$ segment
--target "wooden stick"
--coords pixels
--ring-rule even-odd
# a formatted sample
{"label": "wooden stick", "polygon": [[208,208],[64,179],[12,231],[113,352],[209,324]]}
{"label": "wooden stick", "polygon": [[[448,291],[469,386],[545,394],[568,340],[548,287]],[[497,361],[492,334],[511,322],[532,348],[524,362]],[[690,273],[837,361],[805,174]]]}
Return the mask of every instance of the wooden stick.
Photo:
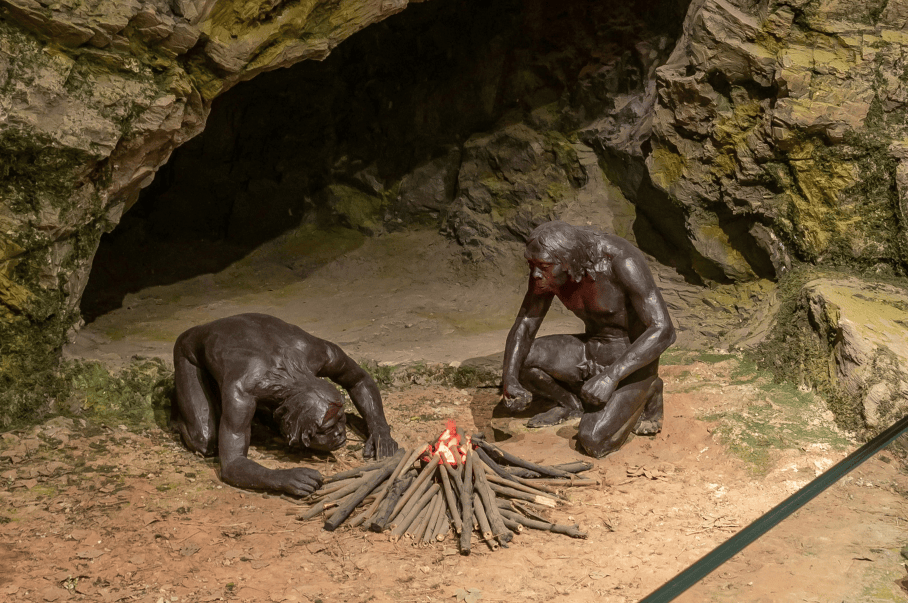
{"label": "wooden stick", "polygon": [[493,460],[488,455],[481,447],[476,449],[476,453],[480,456],[479,457],[485,464],[489,468],[502,479],[506,481],[512,481],[516,483],[517,479],[502,468]]}
{"label": "wooden stick", "polygon": [[451,465],[444,464],[444,468],[445,468],[449,476],[453,482],[453,486],[455,493],[455,497],[459,499],[459,494],[462,489],[462,479],[461,474],[459,470],[450,466]]}
{"label": "wooden stick", "polygon": [[[405,449],[399,449],[398,453],[394,454],[394,459],[400,454],[401,456],[400,461],[395,468],[391,475],[383,484],[377,492],[375,499],[369,507],[361,514],[349,522],[353,528],[369,520],[377,510],[380,504],[403,469],[406,464],[408,455]],[[400,450],[404,450],[401,455]]]}
{"label": "wooden stick", "polygon": [[567,477],[571,475],[570,473],[551,467],[540,465],[524,460],[509,453],[479,438],[476,443],[481,447],[496,461],[500,460],[512,465],[525,468],[543,475],[547,475],[553,477]]}
{"label": "wooden stick", "polygon": [[454,492],[451,486],[449,475],[450,467],[446,462],[443,470],[439,471],[445,496],[448,511],[450,512],[453,519],[455,532],[460,534],[462,526],[462,522],[457,505],[457,501],[455,497]]}
{"label": "wooden stick", "polygon": [[392,513],[392,518],[400,512],[432,474],[437,469],[440,456],[437,452],[423,469],[414,482],[401,498]]}
{"label": "wooden stick", "polygon": [[482,537],[493,551],[499,549],[499,543],[495,541],[492,529],[489,523],[488,518],[483,505],[482,500],[478,493],[474,493],[474,514],[479,525]]}
{"label": "wooden stick", "polygon": [[433,484],[417,501],[406,516],[401,518],[400,522],[391,530],[391,538],[392,542],[396,542],[413,523],[422,509],[424,509],[435,493],[439,491],[440,487],[438,484]]}
{"label": "wooden stick", "polygon": [[[490,485],[486,478],[486,470],[480,470],[476,472],[475,488],[482,498],[484,507],[492,530],[495,537],[502,546],[507,548],[507,543],[513,539],[513,533],[506,528],[500,515],[495,501],[496,497],[494,492],[490,489]],[[479,467],[485,465],[480,459],[473,462]]]}
{"label": "wooden stick", "polygon": [[537,489],[524,484],[522,478],[521,481],[511,482],[504,480],[494,474],[490,474],[486,476],[488,481],[499,485],[512,488],[531,494],[539,496],[553,495],[552,497],[562,498],[557,493],[547,488],[544,490]]}
{"label": "wooden stick", "polygon": [[578,473],[590,470],[595,466],[591,463],[583,461],[576,461],[567,463],[555,465],[551,466],[554,468],[571,473]]}
{"label": "wooden stick", "polygon": [[[420,478],[426,474],[422,472],[404,494],[395,506],[395,509],[401,508],[396,514],[392,512],[392,516],[390,522],[392,526],[400,519],[408,515],[424,493],[432,486],[433,480],[426,478],[419,482]],[[401,503],[408,492],[411,492],[410,500],[403,505]]]}
{"label": "wooden stick", "polygon": [[520,500],[525,500],[546,506],[553,507],[557,506],[557,501],[547,496],[529,494],[529,493],[492,483],[490,487],[496,494],[500,494],[507,497]]}
{"label": "wooden stick", "polygon": [[337,473],[323,480],[324,484],[332,483],[346,479],[361,476],[365,473],[380,469],[390,460],[386,458],[379,461],[361,467],[355,468]]}
{"label": "wooden stick", "polygon": [[511,519],[503,518],[505,524],[512,532],[517,533],[521,533],[524,529],[523,525]]}
{"label": "wooden stick", "polygon": [[530,518],[545,522],[550,522],[549,518],[530,507],[529,503],[523,503],[515,500],[511,501],[515,509],[508,509],[516,512],[520,512]]}
{"label": "wooden stick", "polygon": [[569,526],[554,524],[530,519],[518,514],[507,511],[501,511],[504,517],[510,519],[530,528],[553,532],[567,535],[573,538],[585,539],[588,535],[580,530],[578,525]]}
{"label": "wooden stick", "polygon": [[522,479],[521,483],[523,483],[532,487],[540,487],[537,485],[542,485],[560,487],[558,486],[571,487],[580,487],[595,486],[601,484],[598,480],[590,478],[577,478],[573,477],[568,479]]}
{"label": "wooden stick", "polygon": [[471,551],[472,530],[467,527],[473,522],[473,494],[472,489],[473,481],[472,477],[473,469],[473,460],[474,456],[471,452],[472,447],[468,440],[466,443],[466,459],[463,480],[460,495],[462,515],[461,514],[463,528],[460,535],[460,544],[461,554],[465,555],[469,555]]}
{"label": "wooden stick", "polygon": [[386,529],[391,518],[390,514],[399,499],[415,478],[415,475],[412,476],[404,475],[393,484],[381,507],[375,514],[369,528],[371,531],[380,533]]}
{"label": "wooden stick", "polygon": [[433,537],[436,541],[443,541],[449,532],[452,525],[453,525],[452,516],[448,511],[447,507],[443,507],[438,520]]}
{"label": "wooden stick", "polygon": [[313,495],[312,500],[321,500],[325,502],[328,502],[342,498],[355,491],[368,479],[367,474],[362,476],[348,481],[345,481],[342,487],[334,489],[327,493],[322,493],[317,496]]}
{"label": "wooden stick", "polygon": [[308,499],[316,500],[343,488],[362,477],[361,473],[356,476],[332,482],[333,483],[323,483],[322,487],[308,496]]}
{"label": "wooden stick", "polygon": [[339,506],[338,510],[324,524],[324,529],[330,531],[334,531],[353,511],[363,500],[385,480],[389,477],[396,467],[398,460],[397,456],[395,456],[381,468],[368,474],[369,478],[356,492],[350,500]]}
{"label": "wooden stick", "polygon": [[435,530],[437,526],[439,516],[445,507],[444,494],[440,491],[433,499],[432,511],[431,512],[422,535],[422,543],[428,545],[430,540],[434,540]]}
{"label": "wooden stick", "polygon": [[474,492],[473,509],[477,522],[479,525],[481,536],[486,540],[490,540],[493,538],[493,534],[481,497],[478,493]]}
{"label": "wooden stick", "polygon": [[437,493],[430,498],[428,503],[419,513],[417,517],[403,535],[409,539],[421,539],[425,531],[426,526],[430,520],[435,508],[437,501]]}

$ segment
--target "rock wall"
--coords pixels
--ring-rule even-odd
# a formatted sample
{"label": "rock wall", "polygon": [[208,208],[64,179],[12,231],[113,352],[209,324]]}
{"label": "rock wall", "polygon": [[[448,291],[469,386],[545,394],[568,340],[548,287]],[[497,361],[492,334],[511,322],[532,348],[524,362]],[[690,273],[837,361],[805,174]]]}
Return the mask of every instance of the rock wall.
{"label": "rock wall", "polygon": [[906,98],[908,79],[906,68],[908,3],[783,0],[753,3],[721,0],[697,0],[688,13],[683,34],[669,62],[657,69],[658,95],[646,168],[654,185],[680,209],[689,238],[698,255],[733,280],[782,274],[793,260],[882,267],[902,272],[906,262],[905,169]]}
{"label": "rock wall", "polygon": [[[783,275],[794,263],[829,263],[903,274],[908,256],[905,210],[908,205],[908,0],[760,0],[639,1],[631,5],[579,2],[429,3],[405,10],[426,21],[413,56],[435,47],[430,73],[399,56],[394,36],[371,35],[361,56],[394,57],[384,63],[361,58],[347,81],[328,69],[323,95],[298,117],[331,143],[320,147],[284,135],[273,145],[236,146],[226,134],[260,126],[279,104],[259,102],[220,117],[213,140],[188,149],[219,154],[230,148],[267,157],[268,171],[249,163],[198,194],[207,202],[190,207],[178,196],[167,197],[166,183],[181,179],[176,171],[155,183],[155,175],[174,150],[204,130],[214,101],[229,106],[227,91],[267,71],[344,52],[357,32],[399,27],[384,19],[407,8],[407,0],[89,0],[73,3],[44,0],[0,0],[0,341],[0,392],[32,372],[27,359],[51,356],[78,315],[78,305],[101,234],[114,228],[151,182],[159,203],[134,215],[157,214],[177,225],[198,223],[195,217],[220,215],[221,236],[260,240],[276,233],[287,219],[339,222],[371,234],[415,222],[435,224],[463,244],[473,260],[492,256],[500,240],[520,240],[537,222],[554,217],[590,222],[623,234],[694,282],[739,282]],[[235,90],[262,83],[285,101],[298,93],[266,75]],[[457,28],[483,13],[466,39]],[[221,171],[190,164],[189,181],[203,171]],[[389,78],[396,63],[412,77]],[[262,220],[263,204],[275,212]]]}
{"label": "rock wall", "polygon": [[37,376],[49,368],[65,334],[78,318],[78,303],[102,232],[112,229],[175,148],[202,130],[213,98],[241,80],[307,58],[321,58],[352,33],[404,9],[408,0],[316,0],[308,2],[183,0],[89,0],[82,2],[4,0],[0,2],[0,323],[0,401],[8,417],[27,410],[41,394],[30,391]]}

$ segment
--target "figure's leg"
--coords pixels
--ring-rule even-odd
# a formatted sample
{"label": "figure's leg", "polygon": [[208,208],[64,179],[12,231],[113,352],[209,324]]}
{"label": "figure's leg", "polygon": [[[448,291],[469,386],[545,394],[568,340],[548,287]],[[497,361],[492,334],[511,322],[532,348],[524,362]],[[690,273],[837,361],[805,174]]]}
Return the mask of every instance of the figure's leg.
{"label": "figure's leg", "polygon": [[176,401],[172,406],[170,423],[172,428],[179,432],[185,445],[193,451],[206,456],[216,455],[217,449],[219,408],[218,399],[219,393],[216,386],[203,368],[195,364],[180,350],[178,341],[174,354]]}
{"label": "figure's leg", "polygon": [[650,389],[657,377],[653,376],[619,387],[602,410],[584,414],[581,420],[577,437],[580,445],[592,456],[600,458],[618,449],[623,445],[642,413],[647,402]]}
{"label": "figure's leg", "polygon": [[660,432],[663,424],[663,382],[661,378],[656,377],[649,389],[643,412],[641,414],[634,427],[634,433],[638,435],[654,435]]}
{"label": "figure's leg", "polygon": [[581,416],[583,411],[582,403],[578,397],[571,389],[583,384],[579,365],[584,361],[584,345],[576,335],[552,335],[535,339],[519,376],[520,384],[536,397],[555,403],[555,407],[530,419],[527,424],[528,427],[541,427],[559,424],[568,419]]}

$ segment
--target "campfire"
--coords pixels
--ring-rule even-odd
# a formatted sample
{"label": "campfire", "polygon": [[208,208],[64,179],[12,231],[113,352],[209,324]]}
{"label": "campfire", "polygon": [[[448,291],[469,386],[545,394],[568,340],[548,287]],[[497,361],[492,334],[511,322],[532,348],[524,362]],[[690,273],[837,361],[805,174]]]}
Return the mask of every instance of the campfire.
{"label": "campfire", "polygon": [[560,533],[576,538],[587,538],[577,525],[558,525],[548,520],[544,512],[567,501],[559,492],[558,488],[596,485],[596,480],[580,478],[576,475],[593,467],[585,461],[553,466],[538,465],[507,453],[478,435],[471,437],[450,422],[436,442],[411,451],[400,449],[395,456],[370,465],[336,474],[326,479],[322,487],[306,499],[311,505],[297,519],[306,520],[325,514],[325,530],[333,531],[343,524],[353,527],[362,526],[379,533],[390,531],[390,540],[410,539],[422,546],[445,540],[452,532],[458,535],[462,554],[470,554],[474,532],[493,550],[508,546],[515,534],[527,528]]}

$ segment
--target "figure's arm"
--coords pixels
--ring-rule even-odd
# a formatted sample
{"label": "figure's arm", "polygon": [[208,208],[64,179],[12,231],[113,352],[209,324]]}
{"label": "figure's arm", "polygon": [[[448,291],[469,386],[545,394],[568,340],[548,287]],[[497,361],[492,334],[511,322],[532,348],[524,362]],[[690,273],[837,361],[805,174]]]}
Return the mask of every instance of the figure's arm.
{"label": "figure's arm", "polygon": [[615,274],[620,284],[625,290],[631,304],[646,329],[619,358],[601,373],[586,383],[581,392],[582,398],[588,403],[599,405],[605,404],[611,396],[618,383],[636,371],[656,361],[665,350],[676,340],[675,331],[662,296],[643,257],[633,255],[615,262],[613,266]]}
{"label": "figure's arm", "polygon": [[502,394],[505,407],[512,411],[521,411],[529,404],[531,396],[519,383],[519,375],[532,344],[545,316],[550,308],[554,295],[550,294],[539,295],[533,292],[532,278],[515,321],[507,337],[504,359],[502,382]]}
{"label": "figure's arm", "polygon": [[326,377],[345,389],[354,405],[367,424],[368,436],[363,452],[364,456],[374,456],[379,459],[393,455],[399,447],[390,434],[390,429],[384,414],[381,396],[378,387],[370,375],[335,344],[325,341],[327,361],[316,374],[320,377]]}
{"label": "figure's arm", "polygon": [[222,390],[222,415],[220,421],[218,442],[221,477],[225,482],[240,488],[249,488],[279,491],[298,496],[306,496],[318,488],[323,481],[318,471],[306,468],[296,468],[277,470],[269,469],[247,458],[252,422],[256,407],[255,399],[244,391],[241,384],[234,384]]}

